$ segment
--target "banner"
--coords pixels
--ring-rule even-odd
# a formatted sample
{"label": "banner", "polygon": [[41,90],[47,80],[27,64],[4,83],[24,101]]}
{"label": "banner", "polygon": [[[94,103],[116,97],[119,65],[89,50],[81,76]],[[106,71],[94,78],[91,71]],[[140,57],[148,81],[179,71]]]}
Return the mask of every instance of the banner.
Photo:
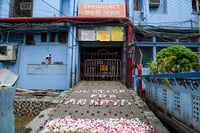
{"label": "banner", "polygon": [[110,31],[98,31],[96,32],[97,36],[97,40],[100,41],[110,41]]}
{"label": "banner", "polygon": [[79,4],[78,15],[81,16],[86,16],[103,17],[126,17],[125,8],[125,4],[123,3],[81,3]]}
{"label": "banner", "polygon": [[95,37],[95,30],[81,30],[81,41],[95,41],[96,40]]}
{"label": "banner", "polygon": [[112,41],[123,41],[122,30],[122,28],[118,27],[116,28],[112,28]]}

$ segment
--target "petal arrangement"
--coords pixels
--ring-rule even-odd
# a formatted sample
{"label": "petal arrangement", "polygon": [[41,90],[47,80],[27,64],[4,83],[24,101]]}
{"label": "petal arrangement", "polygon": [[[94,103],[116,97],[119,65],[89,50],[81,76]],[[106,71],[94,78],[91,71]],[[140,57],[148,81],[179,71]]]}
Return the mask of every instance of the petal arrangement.
{"label": "petal arrangement", "polygon": [[128,119],[122,118],[115,118],[95,119],[73,119],[69,116],[68,116],[64,118],[53,119],[47,122],[45,126],[41,129],[40,133],[57,132],[63,133],[72,131],[87,132],[94,133],[92,132],[99,133],[149,133],[151,132],[151,128],[150,127],[146,122],[142,122],[139,118]]}

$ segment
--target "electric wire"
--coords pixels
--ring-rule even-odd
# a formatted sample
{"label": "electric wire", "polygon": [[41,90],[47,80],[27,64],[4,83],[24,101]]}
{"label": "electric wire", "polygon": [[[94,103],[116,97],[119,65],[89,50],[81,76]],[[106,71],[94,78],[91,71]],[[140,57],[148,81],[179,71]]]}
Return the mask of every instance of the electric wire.
{"label": "electric wire", "polygon": [[[191,31],[191,33],[186,34],[184,33],[180,33],[182,32],[181,30],[189,27],[182,27],[168,26],[162,25],[164,26],[157,26],[157,27],[153,25],[148,24],[150,25],[143,25],[133,26],[134,31],[140,33],[145,36],[150,37],[154,36],[163,39],[173,39],[175,38],[182,39],[195,37],[199,37],[199,33],[196,33],[196,31]],[[83,25],[86,24],[100,24],[114,22],[118,22],[123,26],[131,25],[130,23],[124,20],[118,19],[110,19],[108,20],[98,20],[94,21],[80,20],[56,20],[49,22],[41,24],[42,23],[25,23],[25,22],[17,24],[3,23],[0,24],[0,29],[11,30],[18,31],[16,30],[22,29],[28,25],[29,26],[48,27],[52,26],[53,24],[60,23],[67,23]],[[55,7],[51,5],[47,2],[43,0],[40,1],[42,1],[50,7],[59,12],[63,14],[60,10],[56,9]],[[166,24],[173,23],[171,24],[186,22],[186,21],[178,22],[165,22],[165,25]],[[164,23],[156,23],[159,24],[164,24]],[[149,18],[152,17],[151,15]],[[16,1],[20,2],[18,0]],[[188,30],[189,32],[190,32],[190,30]],[[164,5],[163,3],[162,6]],[[189,21],[188,19],[187,21]],[[177,30],[178,28],[178,32]]]}
{"label": "electric wire", "polygon": [[[197,34],[197,31],[192,31],[188,30],[188,34],[187,32],[186,34],[184,29],[182,34],[180,29],[178,32],[177,29],[165,29],[158,27],[156,27],[152,25],[146,25],[144,26],[133,26],[133,27],[135,31],[136,32],[140,33],[146,36],[152,36],[171,39],[177,38],[175,39],[182,39],[187,38],[198,37],[200,36],[198,32]],[[4,24],[3,26],[1,22],[0,29],[3,28],[17,30],[15,29],[19,30],[21,27],[22,29],[27,26],[24,25],[34,26],[45,27],[49,27],[56,23],[63,23],[80,24],[101,24],[111,22],[120,22],[121,25],[124,26],[130,25],[129,22],[118,19],[111,19],[111,20],[93,21],[74,20],[60,20],[54,21],[47,23],[42,24],[40,23],[27,23],[25,22],[17,24]],[[144,28],[145,27],[147,28]]]}

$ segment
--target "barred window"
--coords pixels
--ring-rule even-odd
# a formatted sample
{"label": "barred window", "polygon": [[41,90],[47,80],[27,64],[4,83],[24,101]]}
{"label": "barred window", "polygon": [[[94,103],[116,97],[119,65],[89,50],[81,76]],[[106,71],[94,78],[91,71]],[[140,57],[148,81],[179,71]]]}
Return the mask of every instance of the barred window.
{"label": "barred window", "polygon": [[14,0],[13,7],[13,12],[12,16],[15,17],[32,17],[32,2],[33,4],[32,0]]}
{"label": "barred window", "polygon": [[66,32],[59,32],[58,37],[58,42],[62,43],[66,43]]}
{"label": "barred window", "polygon": [[26,35],[26,45],[35,45],[34,36],[32,33],[30,33]]}
{"label": "barred window", "polygon": [[[197,9],[196,0],[192,0],[192,7],[193,9]],[[198,1],[199,3],[198,2],[199,6],[198,4],[200,10],[200,1]]]}
{"label": "barred window", "polygon": [[45,32],[46,33],[41,33],[41,42],[47,42],[47,33]]}
{"label": "barred window", "polygon": [[134,0],[134,10],[139,11],[140,11],[140,0]]}

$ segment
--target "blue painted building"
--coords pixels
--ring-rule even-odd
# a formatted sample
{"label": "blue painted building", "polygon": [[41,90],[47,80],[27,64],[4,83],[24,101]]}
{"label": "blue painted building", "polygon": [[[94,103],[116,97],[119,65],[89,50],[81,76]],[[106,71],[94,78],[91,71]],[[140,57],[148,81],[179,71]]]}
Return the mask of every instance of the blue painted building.
{"label": "blue painted building", "polygon": [[[80,80],[119,80],[125,83],[127,82],[127,68],[128,60],[127,52],[129,44],[134,44],[140,48],[142,55],[140,59],[141,63],[145,71],[147,61],[155,60],[156,52],[165,47],[173,45],[184,45],[191,48],[196,52],[200,52],[198,29],[198,16],[194,13],[196,12],[195,1],[191,0],[182,1],[180,0],[175,1],[171,0],[151,0],[149,1],[141,0],[59,0],[0,0],[0,68],[8,68],[19,76],[16,82],[17,87],[29,89],[50,89],[63,90],[74,85]],[[50,62],[46,61],[46,57],[51,54]],[[129,27],[132,23],[133,32],[129,31]],[[94,17],[107,17],[95,20]],[[77,19],[76,16],[83,18]],[[133,35],[130,38],[130,33]]]}
{"label": "blue painted building", "polygon": [[[137,63],[142,64],[143,68],[147,68],[147,62],[152,60],[156,61],[156,53],[162,49],[169,46],[176,45],[183,45],[191,49],[195,52],[200,52],[199,33],[198,27],[199,27],[198,15],[197,14],[196,0],[188,0],[184,1],[178,0],[175,1],[171,0],[151,0],[147,1],[143,0],[133,0],[134,5],[129,5],[130,10],[132,8],[132,12],[129,12],[129,17],[132,18],[133,22],[135,26],[134,42],[140,49],[142,53],[142,59]],[[143,74],[147,73],[146,69],[143,69]]]}

